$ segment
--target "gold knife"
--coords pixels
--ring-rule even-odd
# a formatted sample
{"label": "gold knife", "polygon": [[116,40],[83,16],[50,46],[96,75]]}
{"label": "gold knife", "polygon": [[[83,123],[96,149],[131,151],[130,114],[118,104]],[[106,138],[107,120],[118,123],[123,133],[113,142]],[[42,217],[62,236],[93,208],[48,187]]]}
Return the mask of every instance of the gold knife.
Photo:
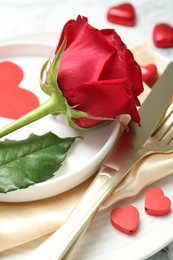
{"label": "gold knife", "polygon": [[113,191],[120,182],[128,173],[134,164],[141,158],[142,154],[138,152],[150,136],[159,122],[163,114],[173,93],[173,62],[168,65],[168,66],[158,81],[157,81],[152,90],[140,108],[139,113],[141,120],[141,128],[135,122],[130,122],[129,127],[129,131],[124,131],[117,143],[104,161],[99,172],[87,191],[86,192],[79,203],[74,209],[67,220],[61,228],[57,231],[37,249],[32,255],[27,258],[34,260],[38,259],[47,260],[56,260],[65,259],[75,245],[77,240],[86,229],[95,214],[103,202]]}

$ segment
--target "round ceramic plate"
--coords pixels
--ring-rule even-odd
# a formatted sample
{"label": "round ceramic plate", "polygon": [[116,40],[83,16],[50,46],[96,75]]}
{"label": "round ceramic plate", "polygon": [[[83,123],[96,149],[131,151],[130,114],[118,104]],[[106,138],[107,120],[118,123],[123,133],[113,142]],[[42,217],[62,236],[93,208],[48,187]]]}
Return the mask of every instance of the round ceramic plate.
{"label": "round ceramic plate", "polygon": [[[68,153],[68,155],[63,163],[62,167],[56,172],[54,177],[42,183],[36,184],[25,189],[22,189],[6,193],[7,194],[0,193],[0,201],[12,202],[29,201],[41,199],[56,195],[70,189],[84,181],[97,171],[101,163],[111,148],[117,137],[119,129],[119,125],[115,123],[111,123],[97,129],[86,131],[75,131],[65,124],[61,115],[56,117],[51,115],[20,129],[5,137],[9,139],[23,139],[28,137],[32,133],[40,135],[50,131],[61,137],[82,136],[83,139],[78,140],[73,144]],[[56,48],[48,44],[30,43],[21,43],[5,44],[0,46],[0,62],[6,61],[10,61],[20,66],[24,72],[24,78],[20,83],[20,87],[28,89],[37,95],[41,103],[45,102],[48,98],[41,90],[39,84],[39,77],[41,68],[43,64],[54,50]],[[9,124],[12,120],[6,118],[0,117],[0,123],[1,127]]]}

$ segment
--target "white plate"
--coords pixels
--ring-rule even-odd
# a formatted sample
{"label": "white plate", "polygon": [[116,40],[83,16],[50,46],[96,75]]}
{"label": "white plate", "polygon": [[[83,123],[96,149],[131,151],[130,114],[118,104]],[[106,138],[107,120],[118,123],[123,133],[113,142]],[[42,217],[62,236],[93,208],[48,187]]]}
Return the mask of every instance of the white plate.
{"label": "white plate", "polygon": [[[61,137],[82,136],[84,140],[80,139],[76,140],[72,146],[61,168],[56,172],[54,177],[45,182],[33,185],[28,188],[6,193],[7,194],[0,193],[0,201],[12,202],[29,201],[41,199],[56,195],[74,187],[84,181],[97,171],[102,161],[112,146],[117,137],[119,130],[119,125],[116,123],[107,124],[106,126],[87,131],[76,131],[67,126],[61,116],[54,117],[50,115],[21,129],[14,132],[6,137],[10,139],[22,139],[27,137],[31,133],[42,134],[51,131]],[[39,44],[29,42],[31,43],[21,43],[5,44],[0,46],[0,62],[5,61],[11,61],[19,65],[24,70],[24,78],[19,86],[30,90],[37,95],[42,103],[48,99],[49,97],[44,94],[40,88],[39,83],[39,77],[41,66],[50,55],[51,52],[56,48],[48,44]],[[11,120],[0,117],[0,123],[1,127],[11,122]]]}
{"label": "white plate", "polygon": [[[146,191],[149,187],[135,197],[115,205],[118,207],[122,207],[123,205],[132,204],[138,208],[140,216],[140,224],[137,233],[131,236],[126,235],[113,228],[110,222],[109,217],[111,210],[111,208],[105,210],[98,213],[95,217],[89,228],[73,253],[70,260],[106,260],[104,259],[113,260],[144,260],[157,252],[168,244],[173,241],[173,229],[172,212],[166,216],[160,217],[153,217],[146,214],[144,210],[144,199]],[[1,260],[24,260],[25,256],[29,255],[32,251],[44,241],[47,237],[46,236],[21,246],[0,254]],[[154,184],[153,186],[162,188],[167,196],[173,201],[173,194],[172,190],[173,176],[171,176]],[[161,56],[156,53],[155,56],[160,69],[164,69],[168,62]]]}

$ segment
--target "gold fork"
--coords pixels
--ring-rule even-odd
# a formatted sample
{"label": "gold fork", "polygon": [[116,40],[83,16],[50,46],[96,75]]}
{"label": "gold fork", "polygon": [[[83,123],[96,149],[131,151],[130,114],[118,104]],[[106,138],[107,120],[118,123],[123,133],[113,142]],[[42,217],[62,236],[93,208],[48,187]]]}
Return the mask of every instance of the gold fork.
{"label": "gold fork", "polygon": [[127,174],[134,164],[142,158],[147,155],[155,153],[171,153],[173,150],[173,107],[171,102],[171,106],[169,108],[169,112],[165,113],[153,134],[149,137],[142,147],[129,156],[129,161],[128,159],[124,165],[123,161],[119,163],[120,167],[118,170],[118,174],[111,168],[103,166],[95,179],[79,203],[72,212],[68,219],[60,229],[56,232],[44,243],[34,252],[30,259],[39,259],[39,258],[48,260],[49,259],[54,260],[67,259],[80,237],[84,233],[92,219],[94,215],[97,211],[99,207],[108,196],[112,193],[115,188]]}
{"label": "gold fork", "polygon": [[[151,151],[144,155],[143,157],[149,154],[160,153],[171,153],[173,150],[173,143],[171,144],[173,140],[173,102],[171,102],[159,123],[158,124],[156,128],[156,129],[151,136],[144,145]],[[76,234],[76,238],[74,242],[63,257],[63,260],[65,260],[69,259],[73,249],[74,249],[84,233],[88,226],[90,222],[89,220],[83,227],[78,234],[78,237]],[[163,147],[164,151],[160,151]],[[153,150],[154,147],[155,152],[151,150]]]}

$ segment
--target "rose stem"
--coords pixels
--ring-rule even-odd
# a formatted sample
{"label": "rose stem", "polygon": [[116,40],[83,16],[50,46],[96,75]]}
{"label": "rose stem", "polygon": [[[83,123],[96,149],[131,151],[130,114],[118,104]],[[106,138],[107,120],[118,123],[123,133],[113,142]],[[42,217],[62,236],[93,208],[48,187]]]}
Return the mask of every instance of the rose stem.
{"label": "rose stem", "polygon": [[[57,96],[56,93],[52,93],[51,97],[44,103],[30,112],[23,116],[6,126],[0,129],[0,138],[22,127],[40,119],[43,117],[53,113],[57,112],[58,108],[57,100]],[[63,114],[63,111],[62,112]]]}

